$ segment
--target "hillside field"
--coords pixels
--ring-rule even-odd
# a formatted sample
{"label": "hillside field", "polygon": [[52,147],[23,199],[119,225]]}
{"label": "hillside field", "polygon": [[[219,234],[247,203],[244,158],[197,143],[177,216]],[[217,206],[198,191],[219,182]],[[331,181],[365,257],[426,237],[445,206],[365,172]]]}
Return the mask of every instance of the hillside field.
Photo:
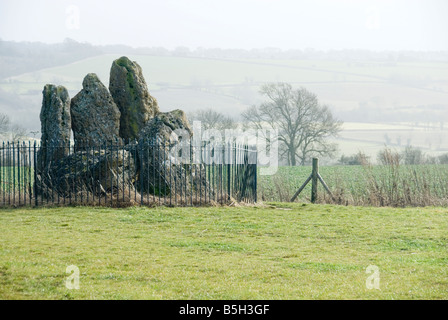
{"label": "hillside field", "polygon": [[[341,135],[335,140],[339,145],[339,155],[348,155],[362,151],[373,157],[386,144],[400,149],[409,144],[418,147],[431,154],[439,154],[448,150],[448,142],[445,138],[448,118],[448,63],[394,61],[389,63],[376,61],[310,60],[254,59],[221,59],[167,56],[129,55],[131,59],[137,61],[141,66],[151,94],[158,100],[162,112],[180,108],[188,113],[200,109],[210,108],[237,118],[245,108],[263,101],[258,92],[261,85],[268,82],[282,81],[305,87],[316,94],[321,102],[329,105],[337,118],[345,122]],[[82,81],[87,73],[97,73],[104,84],[108,87],[110,66],[120,55],[107,54],[86,59],[62,66],[45,69],[1,80],[0,89],[8,96],[9,102],[0,100],[0,109],[10,115],[12,120],[32,130],[40,130],[39,115],[42,99],[42,89],[48,82],[68,87],[71,98],[82,89]]]}
{"label": "hillside field", "polygon": [[[448,299],[447,241],[448,213],[447,208],[377,208],[324,205],[270,203],[265,205],[245,207],[159,208],[80,208],[2,209],[0,213],[0,299],[275,299]],[[76,266],[79,271],[79,289],[70,289],[65,285],[71,274],[67,266]],[[376,269],[377,286],[372,288],[372,268]]]}

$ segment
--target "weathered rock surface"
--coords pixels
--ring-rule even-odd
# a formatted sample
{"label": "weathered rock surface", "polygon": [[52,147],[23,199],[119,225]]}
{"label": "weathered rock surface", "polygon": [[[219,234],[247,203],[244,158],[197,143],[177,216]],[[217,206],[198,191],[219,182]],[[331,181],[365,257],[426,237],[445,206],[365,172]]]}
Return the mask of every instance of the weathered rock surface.
{"label": "weathered rock surface", "polygon": [[130,60],[126,57],[122,57],[113,62],[110,73],[110,77],[109,90],[113,98],[121,113],[120,124],[120,136],[126,141],[138,138],[138,134],[148,120],[149,120],[159,113],[157,100],[149,94],[146,82],[143,76],[142,69],[137,63]]}
{"label": "weathered rock surface", "polygon": [[120,112],[108,90],[99,79],[96,74],[90,73],[84,79],[83,84],[83,88],[71,101],[71,110],[72,126],[75,142],[75,150],[84,150],[83,146],[93,147],[111,143],[121,145],[123,140],[119,137],[120,120]]}
{"label": "weathered rock surface", "polygon": [[187,197],[194,192],[195,194],[204,193],[208,190],[204,172],[204,167],[200,164],[194,165],[190,163],[192,151],[189,143],[192,136],[192,131],[184,112],[180,110],[175,110],[167,113],[160,113],[146,123],[139,134],[138,147],[138,155],[141,169],[137,186],[141,192],[148,192],[161,195],[175,194],[181,197]]}
{"label": "weathered rock surface", "polygon": [[181,110],[174,110],[170,112],[162,113],[157,114],[154,118],[147,122],[143,128],[140,131],[138,135],[140,141],[141,139],[145,140],[158,137],[166,141],[169,141],[173,139],[172,133],[178,130],[184,130],[189,139],[192,135],[192,130],[185,113]]}
{"label": "weathered rock surface", "polygon": [[46,171],[39,179],[37,185],[38,189],[49,197],[67,197],[81,192],[88,193],[95,196],[100,196],[109,193],[121,195],[130,188],[133,189],[133,183],[136,177],[136,169],[134,157],[129,150],[122,149],[120,150],[98,150],[80,151],[70,155],[56,162],[50,167]]}
{"label": "weathered rock surface", "polygon": [[57,86],[50,84],[46,84],[43,90],[43,100],[40,114],[41,128],[41,148],[38,153],[37,165],[40,170],[50,163],[61,159],[69,154],[69,147],[71,130],[70,98],[66,88],[62,86]]}

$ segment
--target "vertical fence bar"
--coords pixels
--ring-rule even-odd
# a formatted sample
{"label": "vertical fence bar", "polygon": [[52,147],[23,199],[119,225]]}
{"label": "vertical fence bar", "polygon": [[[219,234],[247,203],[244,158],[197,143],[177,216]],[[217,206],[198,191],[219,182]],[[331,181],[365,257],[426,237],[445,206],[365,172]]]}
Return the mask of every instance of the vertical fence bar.
{"label": "vertical fence bar", "polygon": [[160,160],[161,154],[160,154],[162,146],[162,140],[157,136],[158,150],[157,163],[158,171],[159,171],[157,175],[158,175],[158,202],[160,206],[161,200],[161,174],[162,174],[160,166]]}
{"label": "vertical fence bar", "polygon": [[197,170],[198,168],[198,164],[197,160],[195,156],[197,154],[195,149],[194,142],[193,138],[191,136],[191,143],[190,141],[191,150],[191,154],[192,164],[191,164],[194,169],[194,181],[193,179],[194,184],[195,196],[195,200],[196,206],[199,202],[198,189],[198,183],[200,184],[200,180],[198,181],[198,174]]}
{"label": "vertical fence bar", "polygon": [[5,167],[5,156],[4,158],[5,152],[5,144],[6,143],[2,142],[2,150],[0,159],[1,163],[0,168],[0,192],[2,193],[3,199],[3,205],[5,205],[5,190],[6,186]]}
{"label": "vertical fence bar", "polygon": [[202,168],[204,164],[203,162],[202,151],[202,145],[200,144],[195,148],[199,148],[198,153],[197,153],[199,156],[198,162],[199,170],[199,205],[202,205]]}
{"label": "vertical fence bar", "polygon": [[169,145],[166,145],[164,141],[163,163],[163,167],[164,177],[164,202],[166,205],[167,189],[167,184],[168,182],[166,178],[166,160],[167,152],[169,152],[168,147],[169,149]]}
{"label": "vertical fence bar", "polygon": [[[74,175],[72,181],[73,186],[74,198],[75,204],[77,204],[77,194],[76,187],[77,169],[76,153],[74,152],[73,160],[74,168]],[[78,151],[84,150],[84,144],[82,144],[80,150]],[[82,143],[81,141],[80,144]]]}
{"label": "vertical fence bar", "polygon": [[[64,147],[64,155],[67,149],[67,154],[69,158],[70,154],[70,146],[71,142],[69,138],[68,141],[68,147],[67,145],[67,141],[65,141],[62,143]],[[65,188],[61,190],[61,195],[63,199],[63,203],[65,206],[66,200],[66,187],[63,187]],[[62,183],[66,184],[66,181],[62,181]]]}
{"label": "vertical fence bar", "polygon": [[192,141],[192,137],[190,137],[189,146],[189,160],[190,178],[190,200],[191,206],[193,206],[193,202],[194,184],[194,177],[193,173],[194,167],[193,156]]}
{"label": "vertical fence bar", "polygon": [[21,172],[20,168],[21,163],[20,150],[21,148],[20,143],[21,142],[17,141],[17,179],[18,189],[18,193],[19,207],[21,204],[21,183],[22,185],[21,176]]}
{"label": "vertical fence bar", "polygon": [[13,204],[15,204],[15,193],[16,181],[15,164],[15,145],[13,141],[12,143],[12,148],[13,160],[12,158],[13,174],[12,173],[13,178],[12,180],[13,186]]}
{"label": "vertical fence bar", "polygon": [[[74,183],[73,179],[73,175],[71,174],[69,174],[68,178],[69,182],[68,190],[69,196],[69,205],[71,205],[72,201],[72,186]],[[73,149],[73,153],[71,153],[68,159],[69,164],[69,168],[71,168],[71,162],[72,154],[74,154],[74,150]],[[70,185],[70,181],[71,179],[71,183]],[[70,172],[71,173],[71,169]],[[73,147],[74,149],[74,146]]]}
{"label": "vertical fence bar", "polygon": [[[125,202],[125,197],[126,183],[130,189],[130,179],[126,179],[125,175],[126,167],[125,149],[123,146],[122,153],[123,171],[122,180],[123,178],[122,189],[122,201]],[[130,167],[128,167],[129,173],[130,171]]]}
{"label": "vertical fence bar", "polygon": [[254,176],[255,174],[253,181],[254,179],[254,202],[257,203],[258,197],[257,181],[258,171],[258,154],[255,149],[255,157],[254,172]]}
{"label": "vertical fence bar", "polygon": [[215,171],[215,160],[214,162],[215,154],[215,146],[212,146],[211,149],[211,154],[213,154],[213,160],[211,164],[212,173],[211,174],[212,183],[213,195],[213,201],[217,202],[216,201],[216,197],[217,195],[215,182],[216,178]]}
{"label": "vertical fence bar", "polygon": [[187,206],[188,204],[188,195],[187,191],[188,175],[188,168],[184,163],[183,158],[185,157],[184,150],[183,146],[180,143],[180,149],[181,155],[179,159],[179,162],[183,172],[181,179],[181,187],[183,194],[183,202],[184,206]]}
{"label": "vertical fence bar", "polygon": [[37,156],[36,145],[36,141],[34,141],[33,152],[33,156],[34,172],[34,197],[35,205],[37,208],[38,204],[38,194],[37,190],[38,186],[37,173]]}
{"label": "vertical fence bar", "polygon": [[[155,183],[156,177],[155,166],[156,168],[155,161],[155,147],[154,139],[152,139],[150,147],[151,148],[152,156],[152,172],[153,170],[152,178],[153,176],[152,182],[152,186],[153,202],[155,205],[156,199],[155,200],[156,195],[156,187]],[[149,179],[149,171],[148,173],[148,181]],[[148,182],[149,184],[149,181]]]}
{"label": "vertical fence bar", "polygon": [[6,167],[5,156],[6,151],[4,142],[2,142],[2,148],[1,157],[0,176],[1,174],[0,183],[0,192],[1,192],[3,201],[2,203],[5,207],[6,203],[5,199],[6,193],[6,178],[5,171]]}
{"label": "vertical fence bar", "polygon": [[[146,168],[145,172],[146,178],[146,189],[147,203],[149,206],[150,200],[150,181],[149,177],[150,171],[150,142],[148,138],[145,138],[145,152]],[[142,167],[143,169],[143,164]]]}
{"label": "vertical fence bar", "polygon": [[101,176],[101,156],[102,158],[101,149],[101,142],[99,142],[97,147],[98,149],[98,179],[97,188],[98,196],[99,206],[101,206],[102,188],[101,181],[102,183]]}
{"label": "vertical fence bar", "polygon": [[169,150],[170,153],[169,158],[169,187],[170,199],[169,203],[171,207],[172,203],[172,197],[173,189],[172,174],[173,176],[172,167],[173,169],[172,160],[172,150]]}
{"label": "vertical fence bar", "polygon": [[140,205],[143,205],[143,180],[144,178],[142,172],[143,174],[143,143],[139,143],[140,153],[139,151],[140,157],[140,169],[139,167],[140,175]]}
{"label": "vertical fence bar", "polygon": [[0,157],[0,193],[3,194],[3,200],[2,205],[5,205],[4,200],[4,187],[5,189],[4,182],[4,171],[3,169],[5,165],[4,162],[4,156],[3,158],[4,152],[4,143],[3,141],[2,145]]}
{"label": "vertical fence bar", "polygon": [[[63,141],[56,143],[56,148],[58,156],[59,159],[59,155],[65,154],[64,145],[64,141]],[[59,206],[60,200],[60,189],[59,191],[60,186],[58,184],[56,191],[57,197],[57,202]],[[54,190],[54,187],[53,188]]]}
{"label": "vertical fence bar", "polygon": [[86,161],[88,166],[88,170],[86,171],[86,175],[84,179],[83,179],[86,184],[85,184],[84,188],[86,192],[86,204],[89,205],[90,196],[89,196],[91,185],[91,174],[90,167],[93,166],[93,159],[91,156],[91,152],[92,146],[90,145],[88,146],[86,146]]}
{"label": "vertical fence bar", "polygon": [[178,153],[177,144],[176,144],[172,147],[174,147],[174,162],[175,160],[174,169],[174,186],[175,194],[174,192],[175,205],[179,204],[178,203],[178,199],[177,201],[178,195],[178,191],[177,187],[178,179]]}
{"label": "vertical fence bar", "polygon": [[111,181],[110,190],[110,205],[112,208],[113,204],[113,185],[114,181],[113,176],[112,163],[113,151],[112,153],[113,146],[112,148],[113,142],[111,139],[109,146],[109,149],[107,149],[107,153],[106,160],[107,164],[106,171],[110,176],[110,183]]}
{"label": "vertical fence bar", "polygon": [[[137,169],[137,168],[135,164],[136,159],[134,158],[132,158],[132,144],[131,147],[128,152],[128,166],[130,169],[132,165],[132,161],[134,161],[134,167],[136,171]],[[129,185],[129,191],[128,196],[129,194],[129,200],[131,200],[131,184],[134,189],[135,189],[135,182],[130,181],[132,182]],[[128,138],[128,144],[132,143],[131,142],[130,138],[129,140]]]}
{"label": "vertical fence bar", "polygon": [[[116,184],[117,182],[117,192],[116,196],[117,202],[118,204],[120,197],[119,193],[120,191],[119,176],[120,178],[119,171],[119,163],[120,165],[119,156],[119,143],[117,140],[116,149],[116,156],[117,156],[116,160],[117,164],[117,169],[116,173],[117,177]],[[123,162],[123,175],[124,173],[124,164]]]}
{"label": "vertical fence bar", "polygon": [[27,173],[26,171],[27,177],[27,188],[29,204],[31,206],[31,165],[31,143],[29,139],[28,142],[28,147],[26,151],[27,151]]}
{"label": "vertical fence bar", "polygon": [[[138,167],[137,166],[138,162],[137,153],[138,144],[136,139],[134,139],[134,146],[136,146],[132,149],[134,149],[134,156],[136,168],[137,171],[140,168]],[[137,182],[136,180],[134,191],[134,201],[137,202]],[[141,175],[141,170],[140,172],[140,177]]]}
{"label": "vertical fence bar", "polygon": [[23,142],[23,150],[24,154],[23,159],[23,168],[24,184],[23,188],[24,192],[24,204],[27,205],[28,191],[29,170],[28,161],[29,160],[28,155],[28,149],[26,143],[27,142]]}
{"label": "vertical fence bar", "polygon": [[226,163],[227,171],[227,199],[230,203],[231,197],[231,177],[230,172],[231,166],[230,161],[231,163],[231,154],[230,141],[227,145],[227,165]]}
{"label": "vertical fence bar", "polygon": [[[54,204],[54,184],[53,177],[49,177],[51,184],[51,200]],[[56,145],[55,147],[56,142],[52,140],[51,149],[52,162],[54,159],[55,151]],[[50,162],[47,160],[48,165],[50,165]],[[49,167],[48,169],[50,169]],[[47,153],[48,155],[48,152]]]}
{"label": "vertical fence bar", "polygon": [[25,147],[26,161],[25,159],[26,165],[26,189],[27,191],[26,196],[28,196],[29,205],[31,206],[31,162],[30,151],[31,143],[29,139],[28,142],[28,148],[25,143]]}

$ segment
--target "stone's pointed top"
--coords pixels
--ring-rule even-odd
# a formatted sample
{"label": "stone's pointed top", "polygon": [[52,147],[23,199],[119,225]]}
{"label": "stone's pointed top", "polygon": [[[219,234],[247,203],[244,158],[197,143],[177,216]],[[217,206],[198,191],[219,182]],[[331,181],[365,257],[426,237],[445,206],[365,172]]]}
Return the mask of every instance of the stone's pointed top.
{"label": "stone's pointed top", "polygon": [[128,57],[124,56],[114,61],[114,64],[116,64],[127,69],[130,67],[136,67],[134,66],[139,65],[135,62],[131,61]]}
{"label": "stone's pointed top", "polygon": [[144,78],[142,70],[138,63],[131,61],[128,57],[123,56],[112,63],[110,74],[109,90],[113,98],[121,113],[120,124],[120,136],[126,140],[138,139],[138,133],[145,123],[159,113],[157,100],[149,94],[146,82]]}
{"label": "stone's pointed top", "polygon": [[114,102],[112,97],[107,89],[95,73],[90,73],[85,76],[83,83],[83,88],[71,101],[71,111],[73,135],[75,140],[84,142],[84,144],[76,143],[75,148],[76,151],[82,150],[86,145],[91,146],[97,146],[102,144],[107,141],[118,141],[121,145],[121,140],[119,137],[120,111]]}
{"label": "stone's pointed top", "polygon": [[44,86],[43,93],[48,92],[54,92],[58,94],[58,95],[68,93],[68,90],[63,86],[59,86],[52,84],[47,84]]}
{"label": "stone's pointed top", "polygon": [[84,89],[88,89],[92,87],[95,87],[100,86],[105,88],[104,84],[101,81],[97,75],[98,74],[92,73],[90,73],[85,76],[85,77],[82,84]]}

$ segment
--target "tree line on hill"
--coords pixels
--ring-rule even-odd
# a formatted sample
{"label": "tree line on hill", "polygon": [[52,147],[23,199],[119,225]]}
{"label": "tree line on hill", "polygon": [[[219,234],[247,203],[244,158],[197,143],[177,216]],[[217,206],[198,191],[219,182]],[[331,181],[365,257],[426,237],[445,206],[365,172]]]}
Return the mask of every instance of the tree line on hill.
{"label": "tree line on hill", "polygon": [[[448,164],[448,153],[446,153],[436,156],[425,154],[420,148],[408,145],[401,151],[392,150],[390,147],[386,147],[377,153],[377,163],[381,165],[413,165],[436,164]],[[360,151],[360,152],[350,155],[342,155],[338,161],[338,165],[370,165],[372,161],[369,156]]]}
{"label": "tree line on hill", "polygon": [[67,38],[62,43],[50,44],[38,42],[19,42],[0,40],[0,79],[42,69],[66,64],[90,57],[105,54],[135,54],[165,56],[192,57],[218,59],[309,59],[318,60],[381,61],[392,64],[398,61],[448,61],[448,52],[387,51],[374,51],[355,49],[333,50],[324,51],[311,49],[312,48],[283,50],[276,48],[234,49],[210,48],[199,47],[194,49],[179,47],[171,50],[161,47],[143,47],[135,48],[125,45],[94,45],[84,42],[80,42]]}

